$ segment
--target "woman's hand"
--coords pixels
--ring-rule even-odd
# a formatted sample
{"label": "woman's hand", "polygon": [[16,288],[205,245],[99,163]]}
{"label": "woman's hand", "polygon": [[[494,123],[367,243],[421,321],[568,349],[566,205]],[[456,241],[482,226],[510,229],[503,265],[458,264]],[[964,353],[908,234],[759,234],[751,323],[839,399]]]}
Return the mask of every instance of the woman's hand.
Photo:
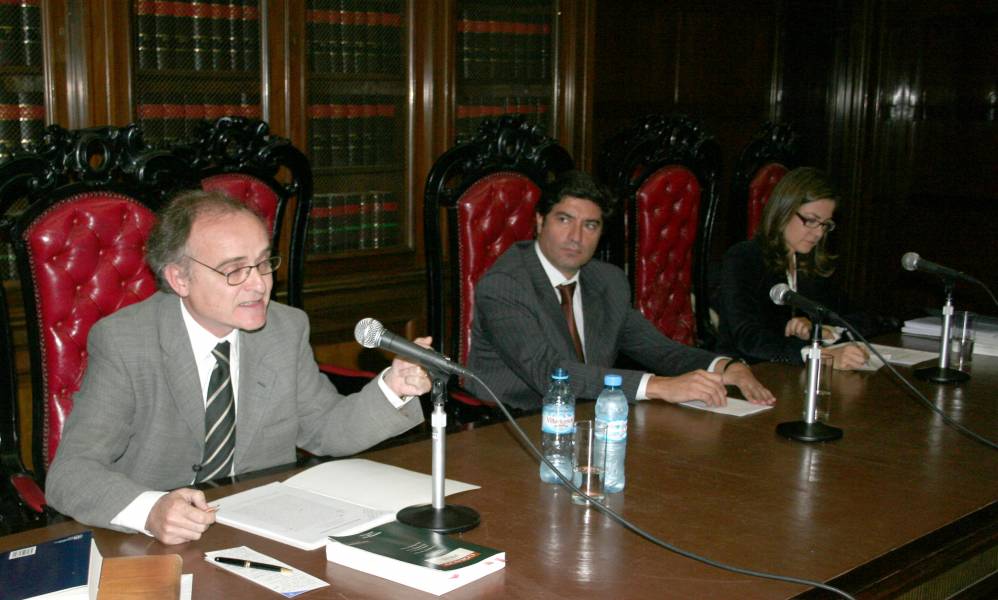
{"label": "woman's hand", "polygon": [[810,340],[811,336],[812,323],[807,317],[794,317],[788,321],[785,327],[785,336],[790,337],[797,337],[805,341]]}
{"label": "woman's hand", "polygon": [[852,370],[863,366],[867,361],[869,356],[866,350],[858,344],[852,343],[848,343],[832,349],[823,349],[823,353],[831,354],[834,358],[834,368],[837,370]]}

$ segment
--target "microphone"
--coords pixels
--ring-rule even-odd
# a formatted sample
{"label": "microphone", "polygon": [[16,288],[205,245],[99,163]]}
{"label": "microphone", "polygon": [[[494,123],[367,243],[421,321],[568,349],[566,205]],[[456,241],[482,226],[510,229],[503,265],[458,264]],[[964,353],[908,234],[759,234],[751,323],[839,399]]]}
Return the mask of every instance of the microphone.
{"label": "microphone", "polygon": [[372,318],[364,318],[358,322],[355,328],[355,340],[365,348],[382,348],[437,372],[462,376],[471,376],[470,371],[434,350],[425,348],[385,330],[384,326],[378,321]]}
{"label": "microphone", "polygon": [[936,275],[949,280],[954,280],[958,279],[974,283],[980,283],[976,279],[962,272],[922,259],[917,252],[907,252],[902,256],[901,263],[904,269],[910,271],[921,271],[927,273]]}
{"label": "microphone", "polygon": [[777,305],[781,305],[790,304],[808,313],[817,320],[825,320],[829,317],[837,319],[837,315],[826,307],[821,304],[791,290],[788,284],[784,283],[779,283],[772,287],[769,294],[772,301]]}

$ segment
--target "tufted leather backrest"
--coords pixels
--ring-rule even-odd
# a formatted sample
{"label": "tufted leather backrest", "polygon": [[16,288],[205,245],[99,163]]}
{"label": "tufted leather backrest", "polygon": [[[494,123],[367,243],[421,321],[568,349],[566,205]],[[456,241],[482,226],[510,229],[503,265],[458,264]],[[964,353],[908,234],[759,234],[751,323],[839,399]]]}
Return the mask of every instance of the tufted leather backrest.
{"label": "tufted leather backrest", "polygon": [[32,374],[40,379],[43,398],[34,400],[45,402],[41,464],[35,468],[47,468],[55,454],[65,422],[72,408],[72,396],[79,388],[87,362],[86,346],[88,333],[97,320],[121,308],[150,296],[156,289],[155,277],[144,261],[146,240],[155,220],[154,212],[127,195],[108,191],[89,191],[67,197],[47,207],[24,227],[20,239],[29,261],[30,280],[21,283],[29,287],[34,301],[27,318],[35,320],[41,372]]}
{"label": "tufted leather backrest", "polygon": [[756,173],[749,184],[748,191],[747,220],[747,238],[750,239],[754,236],[760,222],[763,210],[774,188],[788,171],[787,167],[779,163],[769,163],[762,166]]}
{"label": "tufted leather backrest", "polygon": [[695,175],[686,167],[671,165],[659,169],[646,178],[635,194],[636,208],[636,243],[634,261],[634,283],[635,305],[645,317],[670,338],[692,346],[696,340],[696,324],[691,298],[694,247],[698,233],[701,186]]}
{"label": "tufted leather backrest", "polygon": [[268,184],[256,177],[242,173],[225,173],[205,177],[201,182],[202,189],[209,191],[220,191],[232,198],[242,202],[250,207],[264,218],[272,237],[275,235],[275,226],[280,205],[280,199],[273,189]]}
{"label": "tufted leather backrest", "polygon": [[459,359],[462,365],[466,363],[471,341],[471,329],[474,304],[474,288],[478,280],[514,242],[532,238],[534,227],[534,210],[540,195],[540,188],[531,179],[520,173],[504,171],[487,175],[470,186],[459,198],[457,204],[457,221],[459,272],[460,334]]}

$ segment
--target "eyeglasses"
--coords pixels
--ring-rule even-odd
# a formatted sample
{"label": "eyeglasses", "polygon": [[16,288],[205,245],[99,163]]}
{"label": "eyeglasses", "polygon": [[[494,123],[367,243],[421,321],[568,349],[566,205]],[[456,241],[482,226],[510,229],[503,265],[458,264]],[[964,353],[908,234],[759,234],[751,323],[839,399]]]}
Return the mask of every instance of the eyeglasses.
{"label": "eyeglasses", "polygon": [[811,229],[815,229],[819,227],[823,228],[826,233],[833,231],[835,229],[836,225],[834,221],[829,219],[824,221],[813,217],[806,217],[795,211],[795,214],[801,221],[806,228]]}
{"label": "eyeglasses", "polygon": [[187,258],[225,277],[228,285],[235,286],[242,284],[249,278],[252,269],[256,269],[261,276],[269,275],[277,270],[281,264],[281,256],[278,255],[272,256],[254,265],[242,267],[226,272],[220,271],[188,255],[183,255]]}

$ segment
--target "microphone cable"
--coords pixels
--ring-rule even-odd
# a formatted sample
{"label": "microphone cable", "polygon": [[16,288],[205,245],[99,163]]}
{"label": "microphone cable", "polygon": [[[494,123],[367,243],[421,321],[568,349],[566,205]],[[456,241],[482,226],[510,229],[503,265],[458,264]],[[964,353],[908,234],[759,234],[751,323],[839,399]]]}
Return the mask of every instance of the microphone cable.
{"label": "microphone cable", "polygon": [[748,569],[726,564],[678,547],[653,535],[630,521],[603,503],[585,493],[566,477],[539,451],[492,390],[474,372],[469,375],[486,390],[499,407],[531,454],[549,467],[570,490],[584,497],[596,508],[627,529],[654,544],[679,555],[719,569],[738,574],[819,588],[829,591],[849,600],[855,600],[855,598],[843,590],[821,582]]}
{"label": "microphone cable", "polygon": [[854,337],[858,339],[875,355],[879,358],[892,374],[910,393],[930,410],[940,416],[944,422],[969,437],[993,449],[998,450],[998,444],[986,438],[953,419],[927,399],[925,395],[911,383],[890,363],[880,353],[854,326],[845,319],[836,315],[838,320]]}

